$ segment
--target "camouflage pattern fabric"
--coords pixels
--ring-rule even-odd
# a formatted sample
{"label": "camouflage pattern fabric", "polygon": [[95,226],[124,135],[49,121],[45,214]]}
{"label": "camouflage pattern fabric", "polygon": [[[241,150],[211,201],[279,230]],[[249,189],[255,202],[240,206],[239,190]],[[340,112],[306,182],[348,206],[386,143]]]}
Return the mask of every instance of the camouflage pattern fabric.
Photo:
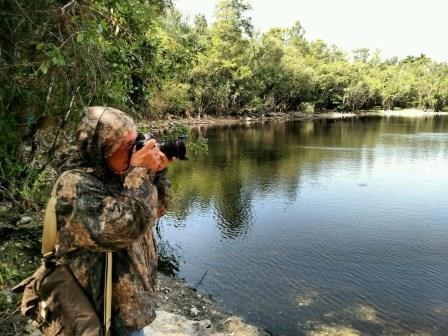
{"label": "camouflage pattern fabric", "polygon": [[139,329],[151,323],[155,317],[156,298],[155,281],[157,261],[157,253],[152,231],[152,227],[157,216],[158,205],[164,206],[168,204],[168,182],[163,178],[157,180],[164,181],[164,185],[155,185],[155,174],[145,167],[131,167],[122,178],[107,170],[104,160],[116,150],[118,141],[131,129],[135,127],[133,120],[119,110],[102,107],[90,107],[81,123],[77,133],[78,149],[84,163],[80,168],[70,170],[61,178],[56,188],[57,201],[56,206],[58,233],[56,245],[56,256],[69,267],[93,303],[99,315],[102,316],[105,251],[113,251],[112,335],[127,335],[129,331]]}

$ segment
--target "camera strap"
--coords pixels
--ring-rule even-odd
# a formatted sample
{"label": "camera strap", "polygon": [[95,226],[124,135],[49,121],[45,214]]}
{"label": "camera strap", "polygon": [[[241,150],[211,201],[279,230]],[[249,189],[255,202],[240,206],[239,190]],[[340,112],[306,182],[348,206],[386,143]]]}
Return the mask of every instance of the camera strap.
{"label": "camera strap", "polygon": [[112,291],[112,252],[107,252],[106,255],[105,273],[104,292],[104,299],[103,303],[104,305],[103,309],[104,313],[103,320],[105,331],[105,336],[110,336],[111,317]]}

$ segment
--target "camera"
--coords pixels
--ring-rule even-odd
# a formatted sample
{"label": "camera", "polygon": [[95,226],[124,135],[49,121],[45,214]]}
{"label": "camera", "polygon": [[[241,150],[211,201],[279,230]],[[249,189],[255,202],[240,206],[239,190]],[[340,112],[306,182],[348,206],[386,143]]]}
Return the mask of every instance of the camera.
{"label": "camera", "polygon": [[[189,160],[186,156],[186,148],[185,144],[186,136],[179,136],[178,139],[159,142],[157,144],[161,152],[163,152],[170,161],[174,157],[179,160]],[[135,149],[138,151],[145,145],[147,141],[154,138],[151,133],[138,133],[135,144]]]}

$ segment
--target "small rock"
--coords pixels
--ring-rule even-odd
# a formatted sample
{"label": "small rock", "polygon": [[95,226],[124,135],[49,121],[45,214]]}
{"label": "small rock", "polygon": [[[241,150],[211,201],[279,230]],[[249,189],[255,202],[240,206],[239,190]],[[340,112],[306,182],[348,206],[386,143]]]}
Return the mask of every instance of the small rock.
{"label": "small rock", "polygon": [[32,220],[32,218],[28,216],[23,216],[16,224],[18,225],[22,225],[30,223]]}
{"label": "small rock", "polygon": [[195,317],[199,314],[199,311],[196,307],[192,306],[192,308],[190,310],[190,314]]}
{"label": "small rock", "polygon": [[229,334],[232,334],[248,336],[258,336],[259,334],[257,329],[253,326],[246,324],[241,318],[234,316],[230,317],[224,321],[224,331]]}
{"label": "small rock", "polygon": [[168,312],[157,310],[157,318],[149,326],[145,327],[144,332],[146,336],[188,336],[195,336],[216,335],[211,333],[212,326],[210,320],[204,320],[198,321],[188,320],[186,317],[177,315]]}

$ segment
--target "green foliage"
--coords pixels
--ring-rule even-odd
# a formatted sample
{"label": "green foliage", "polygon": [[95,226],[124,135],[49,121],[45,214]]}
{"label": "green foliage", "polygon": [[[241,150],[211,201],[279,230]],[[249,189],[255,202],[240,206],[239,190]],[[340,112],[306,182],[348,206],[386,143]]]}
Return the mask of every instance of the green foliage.
{"label": "green foliage", "polygon": [[172,114],[177,115],[182,115],[183,113],[192,109],[192,103],[190,99],[190,85],[186,83],[181,83],[177,82],[167,81],[163,85],[159,91],[153,95],[151,102],[151,108],[155,111],[160,115]]}
{"label": "green foliage", "polygon": [[[201,31],[202,36],[200,40],[210,41],[208,46],[199,56],[196,64],[191,73],[192,90],[195,96],[194,107],[199,114],[206,112],[221,115],[237,114],[245,104],[250,101],[252,74],[252,70],[248,64],[251,54],[247,47],[251,44],[252,26],[245,13],[250,7],[244,0],[223,0],[218,3],[216,19],[210,30],[205,30],[203,25]],[[211,37],[209,39],[205,38],[206,33]]]}
{"label": "green foliage", "polygon": [[159,20],[168,4],[165,0],[145,1],[136,0],[124,1],[48,1],[2,0],[1,4],[0,43],[0,79],[4,84],[0,89],[0,158],[1,200],[13,197],[34,198],[38,193],[32,182],[43,170],[45,164],[38,161],[50,161],[57,138],[47,149],[48,157],[36,161],[36,134],[47,121],[53,119],[59,120],[58,127],[62,128],[72,121],[77,121],[86,105],[110,105],[131,112],[135,116],[149,107],[151,88],[158,85],[161,79],[157,53],[159,41],[155,32],[160,25]]}
{"label": "green foliage", "polygon": [[[33,182],[45,168],[36,159],[36,133],[50,120],[58,120],[57,128],[66,129],[77,122],[84,108],[90,105],[107,105],[128,111],[135,119],[162,118],[167,115],[201,117],[205,114],[224,116],[261,115],[274,111],[286,112],[300,110],[311,114],[326,110],[353,111],[380,107],[388,109],[413,107],[437,111],[448,108],[448,64],[433,61],[424,55],[382,60],[378,52],[363,48],[347,53],[320,40],[307,40],[303,26],[298,21],[289,28],[274,28],[264,33],[255,33],[249,16],[250,4],[247,0],[219,0],[215,21],[209,24],[203,15],[198,15],[192,24],[177,11],[169,0],[30,1],[20,0],[1,0],[0,20],[0,162],[1,200],[18,194],[27,199],[39,198]],[[47,157],[44,161],[51,161],[51,156],[60,139],[53,138],[53,143],[46,147]],[[28,153],[23,148],[32,148]]]}
{"label": "green foliage", "polygon": [[[10,289],[24,279],[30,276],[39,263],[40,247],[40,239],[37,239],[38,233],[34,225],[18,231],[13,235],[8,234],[9,239],[0,241],[0,324],[2,328],[2,334],[7,335],[23,335],[28,334],[25,330],[27,323],[25,318],[21,317],[18,313],[18,307],[20,307],[21,296],[12,293]],[[6,230],[3,224],[10,221],[4,214],[0,214],[0,233],[5,234]]]}
{"label": "green foliage", "polygon": [[186,137],[186,147],[189,154],[197,155],[201,154],[206,155],[208,154],[208,140],[200,135],[196,136],[191,132],[189,127],[184,123],[181,122],[171,125],[167,135],[163,137],[163,140],[175,140],[181,137]]}
{"label": "green foliage", "polygon": [[187,144],[186,144],[188,152],[194,154],[192,155],[197,155],[202,154],[207,155],[208,153],[208,139],[201,136],[193,141],[187,142]]}
{"label": "green foliage", "polygon": [[185,123],[179,122],[171,125],[167,135],[165,136],[164,136],[163,140],[174,140],[182,136],[189,136],[190,132],[189,128],[188,127]]}
{"label": "green foliage", "polygon": [[51,184],[52,180],[49,176],[47,171],[39,172],[35,170],[34,174],[29,177],[30,185],[25,184],[23,189],[20,192],[25,199],[32,201],[42,206],[46,204],[51,193]]}

